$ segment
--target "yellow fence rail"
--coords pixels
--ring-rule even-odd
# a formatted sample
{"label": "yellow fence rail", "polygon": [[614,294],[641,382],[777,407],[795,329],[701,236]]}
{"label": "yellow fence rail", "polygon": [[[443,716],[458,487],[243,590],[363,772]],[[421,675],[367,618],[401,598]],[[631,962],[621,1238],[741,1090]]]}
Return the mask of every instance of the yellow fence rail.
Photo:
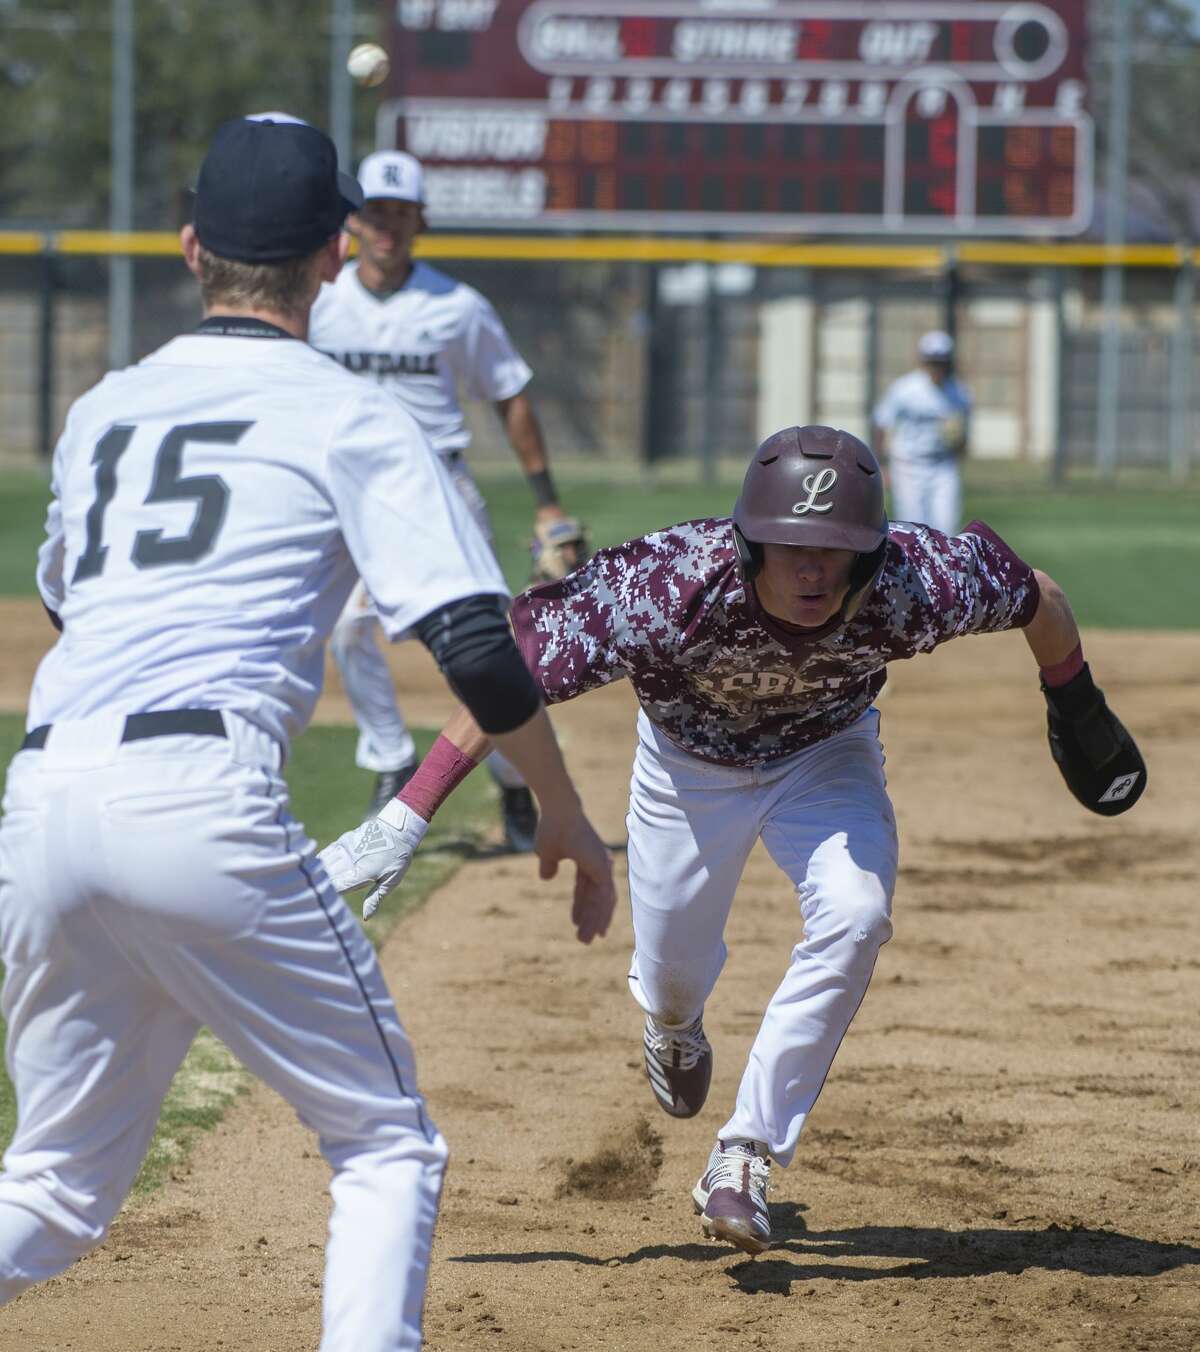
{"label": "yellow fence rail", "polygon": [[47,236],[33,232],[0,232],[0,254],[17,255],[38,255],[47,249]]}
{"label": "yellow fence rail", "polygon": [[[710,240],[670,237],[481,235],[435,234],[421,238],[418,251],[427,258],[529,261],[625,261],[655,263],[742,263],[762,267],[785,267],[938,271],[950,263],[1003,267],[1097,267],[1115,264],[1131,268],[1179,268],[1190,253],[1183,245],[1128,245],[1114,249],[1100,243],[1032,243],[972,241],[946,245],[828,244],[788,244],[766,241]],[[0,255],[179,256],[179,235],[171,232],[119,232],[74,230],[54,232],[0,231]],[[1200,247],[1190,250],[1192,263],[1200,267]]]}
{"label": "yellow fence rail", "polygon": [[180,235],[169,232],[118,232],[81,230],[59,232],[51,236],[51,247],[61,254],[101,256],[117,255],[124,256],[181,256]]}

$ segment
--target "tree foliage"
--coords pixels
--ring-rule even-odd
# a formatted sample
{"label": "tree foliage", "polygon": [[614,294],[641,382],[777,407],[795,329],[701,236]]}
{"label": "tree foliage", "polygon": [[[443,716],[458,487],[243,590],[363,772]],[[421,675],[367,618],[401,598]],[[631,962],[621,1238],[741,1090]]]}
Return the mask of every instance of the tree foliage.
{"label": "tree foliage", "polygon": [[[1200,113],[1200,6],[1180,0],[1133,0],[1131,16],[1128,176],[1132,201],[1164,236],[1175,239],[1200,239],[1200,140],[1192,132]],[[1107,115],[1111,96],[1115,0],[1094,0],[1091,9],[1091,83],[1093,111],[1097,121],[1098,171],[1103,184],[1108,143]]]}
{"label": "tree foliage", "polygon": [[[325,127],[328,123],[330,76],[330,0],[135,0],[135,223],[138,228],[171,228],[180,223],[184,198],[214,128],[225,118],[280,108]],[[0,0],[0,219],[96,227],[107,225],[110,153],[112,0]],[[355,146],[360,152],[370,148],[375,99],[360,92],[355,96]],[[374,37],[378,14],[360,5],[356,35]]]}

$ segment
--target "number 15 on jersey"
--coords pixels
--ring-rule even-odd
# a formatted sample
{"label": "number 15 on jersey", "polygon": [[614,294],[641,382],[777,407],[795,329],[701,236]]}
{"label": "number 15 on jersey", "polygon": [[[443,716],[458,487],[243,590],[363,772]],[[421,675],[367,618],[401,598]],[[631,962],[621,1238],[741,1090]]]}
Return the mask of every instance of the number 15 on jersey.
{"label": "number 15 on jersey", "polygon": [[[97,443],[93,456],[95,494],[86,516],[86,540],[72,576],[73,585],[103,573],[110,547],[104,542],[105,516],[116,495],[145,493],[141,503],[146,507],[173,502],[193,502],[194,515],[190,528],[182,535],[168,536],[163,527],[150,524],[135,533],[130,559],[137,568],[198,561],[211,551],[224,524],[230,492],[224,478],[214,474],[183,475],[184,452],[189,443],[235,445],[252,425],[252,421],[185,424],[171,428],[159,445],[147,486],[122,483],[118,467],[137,431],[137,426],[116,424]],[[148,524],[154,515],[147,513]]]}

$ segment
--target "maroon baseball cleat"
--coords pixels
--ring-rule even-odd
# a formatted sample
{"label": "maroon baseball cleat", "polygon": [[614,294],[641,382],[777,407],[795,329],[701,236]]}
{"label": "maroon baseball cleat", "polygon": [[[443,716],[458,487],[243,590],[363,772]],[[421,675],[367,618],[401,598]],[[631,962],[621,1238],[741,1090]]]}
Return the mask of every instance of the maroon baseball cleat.
{"label": "maroon baseball cleat", "polygon": [[740,1141],[726,1142],[718,1141],[711,1154],[707,1169],[693,1190],[693,1199],[705,1234],[711,1238],[725,1240],[753,1257],[771,1246],[771,1231],[766,1196],[771,1160],[760,1143]]}
{"label": "maroon baseball cleat", "polygon": [[712,1049],[704,1033],[701,1015],[684,1028],[666,1028],[648,1015],[645,1022],[644,1037],[644,1058],[646,1074],[656,1098],[663,1110],[674,1117],[687,1118],[697,1114],[705,1102],[711,1081],[713,1057]]}

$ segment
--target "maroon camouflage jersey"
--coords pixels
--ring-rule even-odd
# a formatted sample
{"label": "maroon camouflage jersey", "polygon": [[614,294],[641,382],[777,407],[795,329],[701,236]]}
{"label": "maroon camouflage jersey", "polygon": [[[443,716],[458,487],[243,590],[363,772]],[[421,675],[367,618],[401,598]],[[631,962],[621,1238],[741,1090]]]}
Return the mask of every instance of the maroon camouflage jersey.
{"label": "maroon camouflage jersey", "polygon": [[988,526],[976,521],[952,538],[924,525],[891,524],[884,568],[872,593],[851,621],[806,632],[782,625],[764,613],[738,571],[730,518],[690,521],[597,553],[562,580],[534,587],[514,600],[511,615],[519,645],[548,702],[560,702],[624,676],[629,678],[648,717],[679,747],[700,759],[745,767],[783,758],[848,727],[868,708],[886,680],[885,663],[926,651],[955,636],[1025,626],[1036,610],[1040,594],[1032,571]]}

